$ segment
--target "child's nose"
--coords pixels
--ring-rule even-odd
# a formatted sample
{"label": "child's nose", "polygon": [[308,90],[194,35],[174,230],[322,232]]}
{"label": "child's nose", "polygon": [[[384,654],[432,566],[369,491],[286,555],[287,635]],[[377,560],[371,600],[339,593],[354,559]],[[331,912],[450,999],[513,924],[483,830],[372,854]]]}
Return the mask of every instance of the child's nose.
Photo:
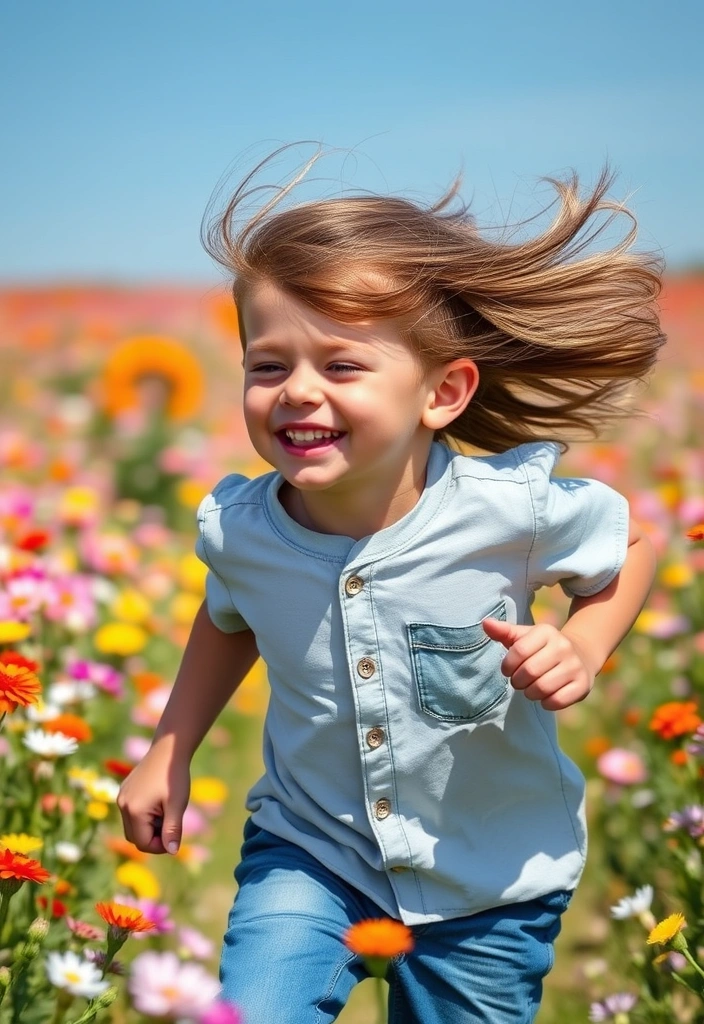
{"label": "child's nose", "polygon": [[316,373],[310,369],[301,367],[292,371],[287,378],[280,397],[281,404],[297,406],[310,403],[319,404],[322,399],[322,394],[319,380]]}

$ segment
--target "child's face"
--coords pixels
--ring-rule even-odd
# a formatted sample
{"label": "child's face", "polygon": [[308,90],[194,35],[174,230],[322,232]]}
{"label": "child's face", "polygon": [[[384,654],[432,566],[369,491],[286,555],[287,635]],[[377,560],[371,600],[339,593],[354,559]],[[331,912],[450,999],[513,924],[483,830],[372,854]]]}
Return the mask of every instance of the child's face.
{"label": "child's face", "polygon": [[248,294],[241,309],[246,336],[244,399],[244,414],[249,434],[256,451],[298,489],[305,491],[345,490],[365,486],[381,490],[393,480],[403,487],[426,461],[434,431],[423,422],[432,389],[430,380],[396,329],[388,324],[347,325],[333,321],[267,283],[258,283]]}

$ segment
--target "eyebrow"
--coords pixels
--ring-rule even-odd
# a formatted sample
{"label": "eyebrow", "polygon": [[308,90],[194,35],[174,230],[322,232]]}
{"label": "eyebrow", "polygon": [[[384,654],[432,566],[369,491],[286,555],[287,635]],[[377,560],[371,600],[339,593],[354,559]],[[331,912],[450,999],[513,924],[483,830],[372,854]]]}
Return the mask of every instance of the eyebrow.
{"label": "eyebrow", "polygon": [[[350,339],[322,339],[317,343],[331,351],[349,347],[353,347],[357,348],[361,347],[368,348],[371,344],[369,341]],[[247,347],[247,351],[270,350],[278,350],[286,347],[286,342],[282,340],[264,338],[248,342]]]}

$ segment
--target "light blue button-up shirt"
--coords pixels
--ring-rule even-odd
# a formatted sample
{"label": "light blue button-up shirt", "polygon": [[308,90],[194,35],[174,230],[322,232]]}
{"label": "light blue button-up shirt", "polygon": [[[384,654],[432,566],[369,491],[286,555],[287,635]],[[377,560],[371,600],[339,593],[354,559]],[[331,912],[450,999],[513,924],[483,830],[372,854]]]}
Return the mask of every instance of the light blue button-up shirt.
{"label": "light blue button-up shirt", "polygon": [[200,505],[198,554],[208,566],[207,603],[212,622],[225,633],[251,628],[268,669],[271,693],[264,728],[264,775],[251,789],[246,803],[256,824],[297,844],[409,926],[454,917],[576,886],[585,858],[584,779],[558,745],[554,715],[512,688],[499,669],[506,649],[486,636],[480,622],[487,614],[529,624],[534,591],[559,582],[568,595],[590,595],[604,588],[620,572],[628,543],[628,510],[625,498],[599,481],[550,477],[560,449],[552,443],[530,443],[494,456],[468,458],[438,443],[432,445],[424,492],[415,507],[397,523],[361,540],[310,531],[288,517],[277,496],[283,478],[275,472],[253,480],[228,475]]}

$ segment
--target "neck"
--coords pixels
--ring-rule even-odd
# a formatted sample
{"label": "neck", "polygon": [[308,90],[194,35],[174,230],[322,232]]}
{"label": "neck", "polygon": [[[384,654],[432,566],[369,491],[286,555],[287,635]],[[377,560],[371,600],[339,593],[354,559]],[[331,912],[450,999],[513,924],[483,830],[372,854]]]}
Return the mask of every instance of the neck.
{"label": "neck", "polygon": [[421,464],[409,466],[401,479],[395,481],[391,480],[373,490],[351,487],[343,491],[332,490],[304,492],[287,485],[281,490],[281,501],[288,514],[302,526],[316,532],[346,536],[359,540],[394,524],[414,508],[421,496],[425,485],[427,460]]}

